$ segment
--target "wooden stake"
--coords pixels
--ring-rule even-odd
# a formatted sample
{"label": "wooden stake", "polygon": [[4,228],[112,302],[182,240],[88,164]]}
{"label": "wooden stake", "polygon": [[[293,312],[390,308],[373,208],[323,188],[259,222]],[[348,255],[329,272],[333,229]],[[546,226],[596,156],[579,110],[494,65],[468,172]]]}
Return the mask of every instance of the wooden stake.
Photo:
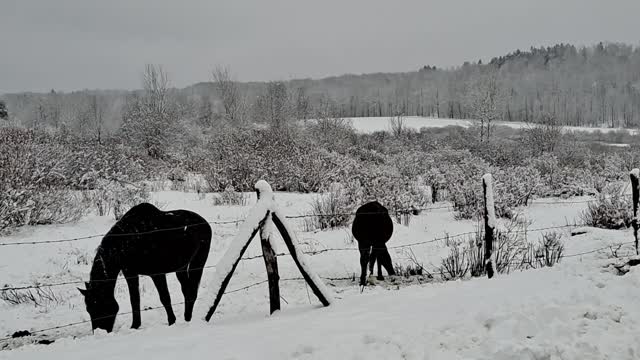
{"label": "wooden stake", "polygon": [[286,226],[276,212],[271,212],[273,222],[282,236],[283,239],[292,257],[303,277],[321,303],[325,306],[329,306],[332,300],[326,297],[320,287],[324,288],[324,284],[316,284],[312,277],[301,263],[300,259],[298,258],[296,245],[292,239],[292,235],[287,230]]}
{"label": "wooden stake", "polygon": [[[270,315],[281,309],[279,285],[279,278],[276,252],[273,248],[270,237],[272,236],[273,223],[271,219],[271,213],[266,217],[264,225],[260,228],[260,235],[263,257],[265,263],[268,279],[270,303]],[[269,197],[274,198],[270,186],[262,189],[258,188],[256,191],[258,199]]]}
{"label": "wooden stake", "polygon": [[495,209],[492,185],[492,178],[491,174],[487,174],[482,177],[483,184],[484,206],[484,214],[485,236],[484,240],[485,246],[484,263],[485,261],[485,270],[489,278],[493,278],[495,271],[494,247],[495,235]]}
{"label": "wooden stake", "polygon": [[640,169],[636,168],[630,172],[630,176],[632,187],[633,214],[632,224],[634,231],[636,254],[638,255],[640,254],[639,249],[638,230],[640,226],[638,216],[638,209],[640,197]]}

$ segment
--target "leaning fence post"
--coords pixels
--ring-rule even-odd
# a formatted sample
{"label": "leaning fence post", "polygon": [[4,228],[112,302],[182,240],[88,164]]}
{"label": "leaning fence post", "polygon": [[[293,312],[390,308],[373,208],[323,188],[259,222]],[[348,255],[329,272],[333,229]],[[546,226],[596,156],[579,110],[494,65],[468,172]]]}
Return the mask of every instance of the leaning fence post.
{"label": "leaning fence post", "polygon": [[[279,276],[278,271],[277,256],[272,242],[274,225],[271,219],[271,214],[269,214],[260,231],[260,236],[263,255],[267,273],[269,290],[270,304],[270,313],[272,314],[276,311],[280,310]],[[273,202],[273,195],[271,187],[266,182],[261,186],[256,186],[257,199],[269,197]]]}
{"label": "leaning fence post", "polygon": [[639,249],[638,232],[640,225],[638,217],[638,209],[640,197],[640,169],[636,168],[630,172],[630,176],[632,187],[633,214],[632,224],[634,231],[636,254],[640,255]]}
{"label": "leaning fence post", "polygon": [[495,273],[495,263],[494,248],[496,219],[495,214],[495,207],[492,186],[492,174],[486,174],[482,177],[484,204],[484,215],[485,235],[484,240],[485,246],[484,263],[488,278],[492,278]]}

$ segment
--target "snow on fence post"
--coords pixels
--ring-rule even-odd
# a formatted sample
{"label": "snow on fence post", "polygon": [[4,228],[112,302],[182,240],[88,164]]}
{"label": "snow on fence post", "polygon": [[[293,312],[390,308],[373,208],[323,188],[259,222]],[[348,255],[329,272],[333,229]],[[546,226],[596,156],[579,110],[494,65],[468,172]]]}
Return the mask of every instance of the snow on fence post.
{"label": "snow on fence post", "polygon": [[488,278],[492,278],[496,272],[495,255],[494,248],[496,223],[495,208],[492,185],[492,174],[485,174],[482,178],[484,201],[484,216],[485,234],[484,238],[485,248],[484,260],[485,270],[487,272]]}
{"label": "snow on fence post", "polygon": [[[278,267],[273,235],[274,226],[271,218],[271,214],[269,214],[260,231],[260,235],[263,257],[265,263],[268,279],[270,303],[270,314],[272,314],[276,311],[280,310],[280,301],[279,280]],[[258,200],[267,197],[274,201],[274,197],[272,189],[268,183],[265,182],[256,184],[256,191]]]}
{"label": "snow on fence post", "polygon": [[630,176],[632,187],[633,214],[632,224],[634,231],[636,254],[640,255],[639,247],[638,234],[638,230],[640,226],[638,215],[638,209],[640,197],[640,169],[636,168],[630,172]]}
{"label": "snow on fence post", "polygon": [[[251,241],[267,220],[269,216],[273,201],[273,197],[265,196],[257,200],[256,204],[244,222],[239,232],[232,241],[230,246],[222,258],[216,266],[216,271],[212,282],[211,289],[216,295],[214,302],[205,316],[205,320],[209,321],[219,304],[227,286],[239,262]],[[265,185],[270,187],[266,182],[262,180],[255,184],[256,189],[266,188]]]}
{"label": "snow on fence post", "polygon": [[276,311],[280,307],[279,299],[278,278],[276,256],[273,244],[273,224],[280,233],[292,257],[305,280],[324,306],[329,306],[333,299],[318,276],[312,272],[306,261],[306,256],[299,247],[299,243],[295,234],[285,222],[281,212],[277,208],[271,187],[266,181],[261,180],[256,183],[255,188],[258,195],[258,201],[244,222],[239,232],[233,240],[229,248],[216,266],[216,272],[213,279],[211,288],[216,294],[213,304],[205,316],[205,320],[209,321],[219,304],[234,271],[251,241],[260,230],[263,249],[263,256],[267,267],[271,304],[271,314],[278,303]]}

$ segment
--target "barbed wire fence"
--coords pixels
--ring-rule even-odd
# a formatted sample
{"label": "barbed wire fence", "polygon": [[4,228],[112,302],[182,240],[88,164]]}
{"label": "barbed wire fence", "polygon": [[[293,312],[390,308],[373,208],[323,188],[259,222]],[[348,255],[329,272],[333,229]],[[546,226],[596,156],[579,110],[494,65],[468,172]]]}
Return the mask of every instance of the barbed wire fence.
{"label": "barbed wire fence", "polygon": [[[103,237],[108,234],[94,234],[85,236],[62,239],[37,241],[3,242],[0,246],[13,246],[51,244],[81,241]],[[0,288],[1,292],[14,291],[26,291],[72,285],[83,284],[85,280],[73,280],[54,283],[43,283]],[[387,249],[401,249],[414,247],[467,236],[477,235],[479,231],[469,231],[455,234],[448,234],[444,236],[422,241],[387,247]],[[588,226],[587,224],[574,224],[544,227],[531,229],[511,230],[510,233],[531,233],[568,228],[574,228]],[[595,253],[609,249],[613,246],[622,246],[635,243],[631,241],[629,242],[617,243],[586,251],[561,255],[558,259],[577,257]],[[42,329],[29,331],[29,335],[34,335],[79,325],[90,323],[92,320],[84,320]],[[347,212],[345,213],[317,214],[289,215],[285,218],[292,219],[300,219],[314,217],[356,216],[354,212]],[[346,247],[342,248],[328,248],[317,250],[303,251],[305,255],[314,256],[325,253],[344,251],[358,251],[358,247]],[[451,205],[443,206],[418,208],[414,207],[395,211],[400,213],[404,212],[409,213],[416,211],[428,211],[444,209],[454,210]],[[597,202],[598,199],[575,201],[537,201],[532,204],[583,204]],[[244,219],[233,219],[235,220],[213,221],[188,225],[195,226],[207,224],[220,225],[238,225],[244,222]],[[111,236],[125,236],[146,234],[179,229],[183,230],[184,226],[173,228],[161,229],[144,232],[116,234],[109,234]],[[236,293],[268,283],[267,279],[223,293],[228,294]],[[341,281],[348,280],[355,281],[355,275],[345,277],[323,277],[323,279],[331,281]],[[263,255],[242,257],[241,261],[249,261],[263,258]],[[426,272],[437,273],[443,268],[433,267],[425,268],[420,265]],[[141,309],[141,312],[163,309],[163,305]],[[305,278],[284,278],[279,281],[301,281]],[[0,341],[16,340],[14,336],[0,338]],[[121,276],[115,279],[106,279],[100,281],[109,281],[127,279]],[[216,268],[215,264],[202,267],[202,269]],[[288,253],[277,253],[278,257],[289,255]],[[184,305],[184,302],[176,302],[171,305]],[[130,311],[119,314],[124,315],[132,313]],[[159,275],[168,273],[160,273],[152,275]],[[187,270],[178,270],[178,272]]]}

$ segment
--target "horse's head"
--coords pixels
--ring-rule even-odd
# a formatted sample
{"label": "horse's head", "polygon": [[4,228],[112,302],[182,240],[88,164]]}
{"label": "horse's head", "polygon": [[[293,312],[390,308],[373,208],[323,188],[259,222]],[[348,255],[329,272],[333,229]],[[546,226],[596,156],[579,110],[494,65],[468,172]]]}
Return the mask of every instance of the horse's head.
{"label": "horse's head", "polygon": [[94,330],[98,328],[110,332],[112,331],[119,308],[117,303],[113,294],[107,291],[103,291],[103,287],[95,286],[88,282],[85,282],[86,289],[77,288],[81,292],[85,299],[86,308],[91,317],[92,329]]}

